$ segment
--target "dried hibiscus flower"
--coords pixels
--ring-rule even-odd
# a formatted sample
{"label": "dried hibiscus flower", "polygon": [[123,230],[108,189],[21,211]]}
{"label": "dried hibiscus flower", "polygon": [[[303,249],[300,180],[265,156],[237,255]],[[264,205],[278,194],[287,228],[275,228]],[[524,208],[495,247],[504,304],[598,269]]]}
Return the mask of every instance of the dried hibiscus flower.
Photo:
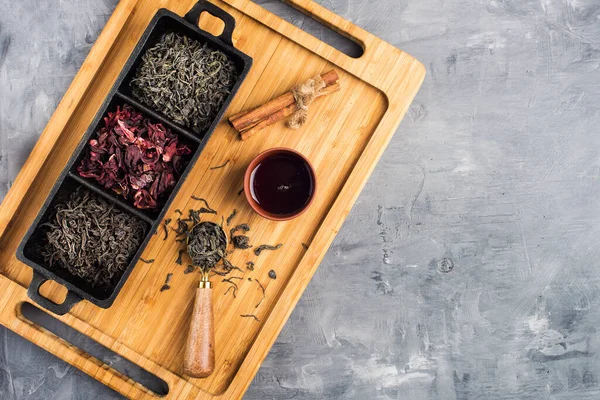
{"label": "dried hibiscus flower", "polygon": [[105,188],[114,192],[133,202],[135,207],[142,209],[154,209],[158,207],[160,198],[171,191],[176,184],[178,178],[189,161],[190,148],[180,143],[178,136],[159,123],[155,124],[127,104],[104,117],[104,126],[99,129],[95,138],[90,140],[85,157],[77,169],[81,177],[94,179]]}

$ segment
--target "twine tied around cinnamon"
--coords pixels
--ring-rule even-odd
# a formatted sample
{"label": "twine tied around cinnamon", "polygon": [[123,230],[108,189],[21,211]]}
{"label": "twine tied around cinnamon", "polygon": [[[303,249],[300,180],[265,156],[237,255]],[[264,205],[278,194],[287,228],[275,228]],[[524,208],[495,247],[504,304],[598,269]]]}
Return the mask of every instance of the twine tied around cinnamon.
{"label": "twine tied around cinnamon", "polygon": [[309,107],[316,98],[320,96],[321,92],[327,85],[320,75],[318,75],[312,79],[310,79],[306,82],[295,87],[292,90],[297,109],[288,121],[287,126],[292,129],[298,129],[305,124],[308,119],[308,113]]}

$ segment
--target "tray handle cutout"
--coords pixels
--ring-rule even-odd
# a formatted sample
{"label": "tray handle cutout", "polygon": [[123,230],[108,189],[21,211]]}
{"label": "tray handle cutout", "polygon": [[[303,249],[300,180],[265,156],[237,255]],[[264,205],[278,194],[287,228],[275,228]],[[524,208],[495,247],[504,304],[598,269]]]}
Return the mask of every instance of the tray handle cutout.
{"label": "tray handle cutout", "polygon": [[[166,396],[170,391],[168,383],[156,375],[141,367],[134,362],[106,347],[97,341],[89,337],[28,302],[21,302],[20,307],[20,312],[22,319],[41,327],[50,332],[45,335],[46,339],[58,339],[65,346],[76,349],[80,352],[83,359],[92,357],[107,370],[108,375],[113,375],[108,386],[123,393],[131,394],[131,392],[123,391],[127,386],[140,384],[144,389],[156,394],[154,398]],[[100,379],[92,373],[85,371],[93,377],[107,384],[106,376]],[[88,364],[82,362],[78,365]],[[49,340],[44,342],[48,344]],[[85,370],[77,365],[80,369]]]}
{"label": "tray handle cutout", "polygon": [[217,38],[229,46],[233,46],[232,38],[236,23],[235,18],[222,9],[205,0],[199,0],[196,4],[185,16],[185,19],[192,24],[198,25],[200,21],[200,17],[203,12],[207,12],[213,16],[223,21],[225,25],[222,33]]}
{"label": "tray handle cutout", "polygon": [[364,31],[354,26],[347,21],[343,20],[326,8],[313,1],[307,0],[253,0],[253,2],[321,41],[334,48],[349,57],[355,59],[361,58],[364,54],[366,50],[366,42],[368,34]]}
{"label": "tray handle cutout", "polygon": [[67,313],[78,303],[83,300],[80,296],[70,290],[69,290],[63,303],[62,304],[58,304],[46,298],[40,294],[40,289],[42,285],[50,279],[49,279],[35,271],[34,270],[32,279],[28,289],[28,296],[34,301],[41,306],[57,315],[63,315]]}

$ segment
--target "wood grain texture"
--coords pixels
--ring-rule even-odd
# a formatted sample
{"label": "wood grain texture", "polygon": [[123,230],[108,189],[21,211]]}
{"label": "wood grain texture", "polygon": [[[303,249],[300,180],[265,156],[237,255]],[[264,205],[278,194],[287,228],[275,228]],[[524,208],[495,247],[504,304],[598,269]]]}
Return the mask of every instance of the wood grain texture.
{"label": "wood grain texture", "polygon": [[[256,271],[242,275],[263,281],[268,295],[258,310],[252,309],[261,293],[254,284],[242,285],[236,298],[224,296],[226,285],[216,285],[214,292],[216,366],[213,374],[205,379],[190,379],[183,374],[183,356],[196,282],[174,263],[178,252],[177,242],[153,238],[143,257],[157,260],[152,266],[138,264],[111,310],[103,310],[86,303],[78,304],[62,321],[165,380],[170,388],[169,398],[239,398],[243,394],[311,278],[415,95],[424,77],[424,67],[415,59],[312,2],[294,1],[294,5],[362,43],[366,53],[359,59],[352,59],[250,2],[240,0],[214,1],[233,15],[239,23],[233,35],[235,46],[254,58],[254,67],[230,107],[228,115],[260,104],[298,83],[334,67],[340,73],[341,91],[328,97],[299,132],[288,132],[282,124],[272,126],[263,140],[243,143],[225,122],[220,124],[170,210],[194,208],[193,194],[206,198],[223,216],[238,208],[238,220],[251,223],[253,242],[285,242],[284,250],[259,256]],[[25,300],[24,290],[31,278],[31,270],[15,259],[15,250],[53,183],[71,154],[143,31],[158,8],[166,7],[182,15],[193,5],[193,1],[122,0],[107,26],[108,34],[102,35],[43,134],[0,210],[0,259],[3,309],[1,323],[123,394],[138,398],[153,396],[145,389],[83,355],[76,349],[19,318],[19,303]],[[292,147],[313,161],[321,193],[308,212],[296,220],[283,223],[266,221],[253,214],[237,192],[241,186],[245,166],[259,151],[278,146]],[[158,292],[166,273],[174,273],[171,291]],[[247,258],[239,253],[230,260],[242,266]],[[256,313],[261,322],[239,317],[250,312]],[[225,168],[210,171],[210,166],[221,165],[227,159],[232,160]],[[278,279],[272,280],[267,277],[270,268],[276,268]],[[50,296],[61,289],[50,287]],[[306,251],[301,243],[310,244]]]}
{"label": "wood grain texture", "polygon": [[212,289],[208,288],[199,287],[196,292],[196,296],[190,321],[190,325],[185,347],[184,364],[184,374],[194,378],[205,378],[209,376],[213,373],[215,365],[214,326],[213,304],[212,299],[213,294]]}

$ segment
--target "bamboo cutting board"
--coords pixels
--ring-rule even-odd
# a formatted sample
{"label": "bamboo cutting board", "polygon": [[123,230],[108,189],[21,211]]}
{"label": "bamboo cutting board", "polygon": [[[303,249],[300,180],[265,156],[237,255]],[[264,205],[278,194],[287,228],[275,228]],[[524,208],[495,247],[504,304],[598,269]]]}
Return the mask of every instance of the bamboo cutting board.
{"label": "bamboo cutting board", "polygon": [[[413,58],[309,0],[288,0],[294,7],[360,43],[364,49],[364,56],[353,59],[247,0],[213,0],[215,4],[235,17],[234,46],[255,59],[252,68],[225,116],[260,104],[317,74],[333,68],[341,75],[342,91],[320,100],[310,111],[310,120],[300,131],[290,131],[280,122],[244,143],[224,121],[218,127],[166,215],[177,219],[174,209],[198,208],[191,195],[203,197],[225,218],[237,208],[236,223],[248,222],[252,228],[250,234],[253,244],[284,243],[283,249],[256,257],[252,252],[236,252],[229,261],[243,267],[248,260],[256,263],[255,270],[235,274],[244,277],[236,298],[224,295],[227,285],[214,278],[216,370],[208,379],[192,379],[183,374],[183,351],[198,275],[184,275],[185,268],[174,263],[180,247],[172,235],[164,242],[160,234],[152,238],[142,257],[156,260],[152,265],[138,263],[111,309],[105,310],[83,301],[68,314],[58,319],[164,380],[169,385],[169,399],[236,399],[241,398],[317,268],[422,83],[425,73],[423,66]],[[182,16],[192,7],[196,0],[122,0],[116,9],[39,140],[0,209],[0,323],[124,395],[133,398],[151,398],[159,396],[24,318],[19,306],[28,300],[26,293],[33,272],[16,258],[15,251],[51,188],[79,142],[146,27],[158,9],[167,8]],[[320,190],[311,208],[300,218],[287,222],[270,222],[254,214],[239,194],[246,165],[261,151],[278,146],[292,147],[310,158],[316,170]],[[59,302],[66,290],[51,282],[44,285],[42,294]],[[258,279],[266,288],[266,299],[255,309],[262,295],[258,287],[246,278]],[[173,273],[170,291],[159,292],[167,273]],[[201,23],[201,27],[212,32],[218,24],[210,20]],[[239,315],[255,313],[261,322]],[[277,272],[276,281],[267,277],[271,268]],[[230,159],[226,168],[210,170]]]}

